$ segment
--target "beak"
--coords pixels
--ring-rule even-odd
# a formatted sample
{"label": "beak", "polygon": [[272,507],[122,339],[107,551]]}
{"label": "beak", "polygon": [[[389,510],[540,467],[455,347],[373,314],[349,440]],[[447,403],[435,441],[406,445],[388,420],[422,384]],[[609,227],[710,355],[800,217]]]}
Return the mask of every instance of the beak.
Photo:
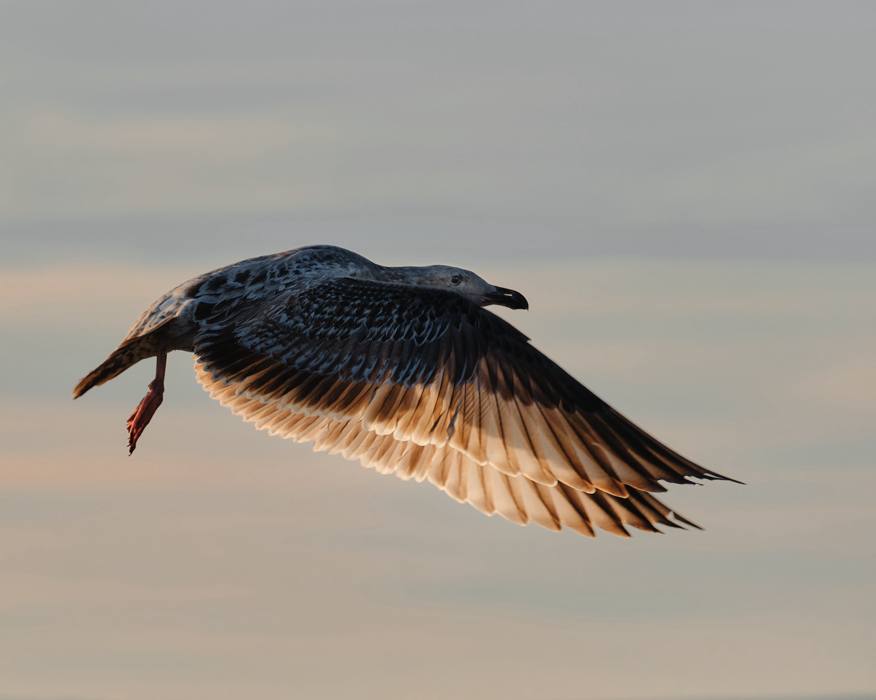
{"label": "beak", "polygon": [[483,305],[495,304],[504,306],[513,309],[529,309],[529,304],[525,297],[518,292],[510,289],[495,286],[494,291],[484,296],[483,301]]}

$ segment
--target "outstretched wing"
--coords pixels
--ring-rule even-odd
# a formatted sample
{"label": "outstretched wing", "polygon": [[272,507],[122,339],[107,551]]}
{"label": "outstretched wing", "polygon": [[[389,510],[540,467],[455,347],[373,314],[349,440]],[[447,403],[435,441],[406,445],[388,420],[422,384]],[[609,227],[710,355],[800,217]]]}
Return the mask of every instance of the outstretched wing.
{"label": "outstretched wing", "polygon": [[488,465],[479,465],[464,454],[448,446],[422,445],[369,431],[361,421],[295,413],[268,400],[237,395],[235,385],[214,380],[199,361],[195,367],[198,379],[211,396],[259,429],[280,437],[313,444],[314,450],[342,455],[382,474],[392,474],[404,480],[428,481],[458,501],[468,503],[486,515],[498,514],[506,519],[521,525],[532,523],[554,530],[566,527],[588,536],[595,536],[596,527],[621,536],[629,536],[626,525],[656,533],[660,524],[671,527],[699,526],[675,512],[649,493],[631,489],[627,499],[596,491],[591,494],[575,490],[561,483],[551,487],[542,485],[521,476],[509,476]]}
{"label": "outstretched wing", "polygon": [[426,452],[459,465],[460,474],[481,467],[482,483],[501,474],[528,492],[536,486],[555,493],[594,494],[607,503],[631,504],[645,500],[642,493],[666,490],[660,483],[726,478],[679,455],[628,421],[532,346],[523,334],[495,315],[450,292],[418,289],[350,279],[328,281],[307,291],[251,307],[246,317],[207,319],[194,344],[204,382],[222,400],[253,421],[285,415],[285,422],[324,418],[336,424],[320,433],[318,446],[356,434],[392,438],[373,448],[385,463],[387,454]]}

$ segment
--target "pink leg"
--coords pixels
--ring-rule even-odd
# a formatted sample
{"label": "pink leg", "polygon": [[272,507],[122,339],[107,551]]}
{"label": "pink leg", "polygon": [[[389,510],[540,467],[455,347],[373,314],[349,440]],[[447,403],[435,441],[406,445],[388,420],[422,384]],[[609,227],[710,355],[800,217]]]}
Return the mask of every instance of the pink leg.
{"label": "pink leg", "polygon": [[156,372],[155,377],[148,387],[147,393],[127,420],[129,455],[135,450],[137,442],[162,402],[164,390],[164,380],[167,355],[163,350],[157,356]]}

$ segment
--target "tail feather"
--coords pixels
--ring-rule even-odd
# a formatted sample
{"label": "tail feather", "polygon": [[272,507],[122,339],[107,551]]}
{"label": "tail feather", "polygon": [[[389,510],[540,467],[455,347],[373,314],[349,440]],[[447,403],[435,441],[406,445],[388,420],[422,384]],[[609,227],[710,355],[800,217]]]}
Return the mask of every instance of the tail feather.
{"label": "tail feather", "polygon": [[155,354],[152,348],[146,348],[142,343],[125,343],[114,351],[97,367],[80,380],[73,390],[73,399],[78,398],[94,387],[103,384],[117,376],[141,360]]}

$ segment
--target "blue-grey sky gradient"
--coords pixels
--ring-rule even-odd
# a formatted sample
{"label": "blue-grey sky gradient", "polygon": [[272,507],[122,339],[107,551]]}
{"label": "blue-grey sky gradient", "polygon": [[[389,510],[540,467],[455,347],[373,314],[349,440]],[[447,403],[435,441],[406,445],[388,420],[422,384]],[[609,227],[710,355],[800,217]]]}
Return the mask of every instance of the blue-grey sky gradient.
{"label": "blue-grey sky gradient", "polygon": [[[875,423],[876,419],[876,88],[876,5],[865,2],[249,2],[0,2],[0,378],[0,695],[23,700],[237,700],[243,697],[596,700],[802,696],[876,692]],[[485,518],[427,486],[404,483],[256,432],[210,400],[196,385],[187,355],[171,355],[166,400],[133,458],[126,457],[124,423],[153,372],[148,362],[74,403],[68,397],[74,382],[109,352],[144,305],[187,277],[238,259],[315,242],[341,243],[386,264],[462,264],[529,297],[531,312],[503,312],[545,351],[615,406],[689,456],[748,482],[673,489],[666,499],[707,531],[591,541]]]}
{"label": "blue-grey sky gradient", "polygon": [[[431,254],[448,244],[481,255],[550,254],[868,259],[876,257],[876,135],[876,92],[873,88],[875,5],[868,2],[465,2],[355,1],[305,2],[128,2],[87,0],[80,2],[3,2],[1,137],[2,225],[14,258],[52,254],[92,256],[159,255],[170,240],[181,244],[181,254],[201,258],[200,247],[218,240],[246,255],[240,232],[275,249],[302,240],[367,241],[381,253],[414,239]],[[47,245],[41,252],[27,243],[39,235]]]}

